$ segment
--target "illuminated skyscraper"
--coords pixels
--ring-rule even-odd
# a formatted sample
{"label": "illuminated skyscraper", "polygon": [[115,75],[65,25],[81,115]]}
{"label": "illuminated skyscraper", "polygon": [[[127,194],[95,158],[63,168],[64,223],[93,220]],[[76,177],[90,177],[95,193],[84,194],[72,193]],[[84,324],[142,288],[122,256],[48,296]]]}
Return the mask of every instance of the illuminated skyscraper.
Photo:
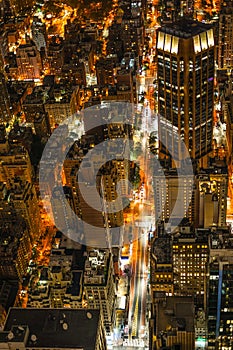
{"label": "illuminated skyscraper", "polygon": [[186,174],[177,174],[176,169],[170,169],[163,172],[159,171],[153,176],[155,205],[157,218],[164,221],[170,220],[171,230],[176,226],[179,219],[186,218],[196,227],[207,228],[214,226],[221,227],[226,225],[227,195],[228,178],[227,167],[224,161],[213,158],[209,158],[208,169],[201,168],[195,172],[194,178]]}
{"label": "illuminated skyscraper", "polygon": [[218,67],[221,68],[228,68],[233,67],[233,2],[232,0],[228,0],[223,2],[220,13],[219,18],[219,33],[218,46],[219,44],[218,51]]}
{"label": "illuminated skyscraper", "polygon": [[189,225],[179,227],[178,235],[173,237],[173,249],[172,254],[173,262],[174,284],[174,291],[175,295],[184,295],[195,296],[197,304],[203,306],[205,293],[207,265],[209,252],[208,251],[208,231],[201,230],[194,231],[192,227]]}
{"label": "illuminated skyscraper", "polygon": [[233,274],[232,234],[227,229],[223,230],[217,230],[213,234],[210,240],[211,247],[210,252],[209,278],[208,285],[208,300],[207,304],[208,314],[208,349],[215,350],[232,349],[233,341],[233,296],[232,292]]}
{"label": "illuminated skyscraper", "polygon": [[163,222],[157,226],[158,237],[155,238],[151,245],[151,253],[150,260],[151,272],[150,279],[151,289],[152,293],[160,292],[164,292],[168,295],[174,295],[174,279],[173,272],[172,249],[172,240],[171,236],[164,231],[163,226]]}
{"label": "illuminated skyscraper", "polygon": [[41,225],[39,209],[38,202],[34,186],[33,184],[23,180],[19,178],[13,178],[10,184],[11,188],[8,194],[8,198],[6,197],[5,199],[12,204],[17,215],[21,216],[26,222],[32,245],[40,236],[40,225]]}
{"label": "illuminated skyscraper", "polygon": [[154,175],[153,179],[154,183],[155,191],[154,190],[155,205],[157,217],[161,220],[166,220],[170,219],[172,226],[176,227],[177,220],[181,219],[185,217],[189,219],[190,222],[193,222],[195,213],[193,211],[194,206],[194,202],[192,196],[193,186],[192,188],[193,180],[190,175],[188,178],[187,174],[178,175],[174,168],[166,171],[164,173],[161,171]]}
{"label": "illuminated skyscraper", "polygon": [[159,129],[159,134],[161,142],[160,149],[162,154],[168,155],[168,149],[174,158],[180,159],[184,158],[184,151],[177,140],[178,134],[184,142],[192,158],[199,159],[211,151],[212,137],[213,98],[214,62],[214,42],[213,29],[208,25],[188,19],[181,19],[179,21],[163,26],[158,30],[157,45],[158,81],[158,111],[160,116]]}

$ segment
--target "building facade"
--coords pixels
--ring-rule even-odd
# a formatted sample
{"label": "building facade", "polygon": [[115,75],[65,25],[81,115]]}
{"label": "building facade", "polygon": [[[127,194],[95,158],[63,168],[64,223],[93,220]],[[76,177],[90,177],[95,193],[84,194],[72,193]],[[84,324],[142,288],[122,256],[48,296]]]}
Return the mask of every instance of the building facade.
{"label": "building facade", "polygon": [[162,154],[172,153],[173,158],[180,159],[187,157],[179,138],[183,141],[191,157],[195,159],[199,159],[210,152],[212,147],[212,134],[214,71],[214,41],[213,30],[210,25],[187,19],[182,19],[176,22],[162,26],[158,31],[157,44],[158,84],[158,111],[160,116],[159,127],[160,150]]}
{"label": "building facade", "polygon": [[233,256],[232,251],[233,241],[229,229],[216,230],[210,237],[210,261],[209,268],[208,291],[208,300],[207,304],[208,316],[208,349],[212,350],[212,349],[216,350],[231,349],[233,344],[233,321],[232,288],[231,288],[233,281]]}
{"label": "building facade", "polygon": [[232,68],[233,66],[233,2],[232,0],[228,0],[223,2],[221,8],[219,17],[218,50],[218,68],[222,69],[225,68]]}
{"label": "building facade", "polygon": [[36,47],[34,43],[26,43],[28,44],[21,45],[17,48],[16,57],[17,65],[18,67],[19,79],[24,80],[28,79],[31,80],[35,79],[39,79],[41,75],[42,66],[41,62],[41,58],[39,52]]}
{"label": "building facade", "polygon": [[112,330],[114,317],[115,291],[114,275],[113,266],[112,255],[106,250],[94,250],[88,252],[87,259],[85,263],[84,282],[84,291],[87,302],[88,308],[100,309],[103,316],[103,320],[106,332],[108,333]]}
{"label": "building facade", "polygon": [[31,257],[31,245],[29,233],[25,223],[22,219],[18,218],[14,220],[12,220],[11,224],[2,224],[0,228],[1,235],[0,246],[1,259],[0,268],[0,279],[9,279],[22,281],[23,276],[25,276],[27,271],[29,262]]}
{"label": "building facade", "polygon": [[2,56],[0,52],[0,122],[2,123],[6,123],[10,121],[12,116],[12,113],[10,104],[10,100],[7,88],[6,79],[6,77],[4,71],[4,64]]}

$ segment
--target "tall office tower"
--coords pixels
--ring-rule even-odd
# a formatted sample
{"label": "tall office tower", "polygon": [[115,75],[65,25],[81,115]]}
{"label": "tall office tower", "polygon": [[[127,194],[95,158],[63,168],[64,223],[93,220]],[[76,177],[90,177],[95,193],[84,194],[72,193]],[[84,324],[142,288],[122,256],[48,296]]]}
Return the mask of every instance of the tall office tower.
{"label": "tall office tower", "polygon": [[213,115],[214,59],[214,42],[213,29],[208,25],[185,18],[176,22],[162,26],[158,31],[157,44],[158,86],[158,110],[160,117],[159,126],[160,152],[165,156],[172,152],[173,158],[180,159],[187,157],[178,139],[178,134],[184,142],[192,158],[199,159],[211,151],[213,123],[212,120]]}
{"label": "tall office tower", "polygon": [[206,293],[206,283],[207,265],[209,256],[208,239],[208,230],[206,231],[201,230],[200,232],[194,230],[189,224],[185,226],[181,224],[176,235],[174,235],[173,242],[173,247],[172,251],[173,261],[174,285],[174,291],[175,295],[184,295],[195,296],[197,305],[204,306],[204,297]]}
{"label": "tall office tower", "polygon": [[5,75],[4,70],[4,64],[3,59],[1,53],[0,54],[0,123],[6,123],[10,121],[12,116],[11,108],[10,104],[10,100],[7,88]]}
{"label": "tall office tower", "polygon": [[112,330],[114,318],[115,290],[113,264],[112,255],[106,250],[94,250],[88,252],[87,259],[85,263],[84,280],[84,292],[87,300],[87,304],[89,308],[100,309],[103,316],[103,320],[106,332],[108,333]]}
{"label": "tall office tower", "polygon": [[1,33],[0,42],[0,54],[3,58],[7,56],[9,52],[8,51],[8,34],[7,36],[8,31],[5,29],[4,31],[4,28],[1,28],[0,33]]}
{"label": "tall office tower", "polygon": [[194,198],[192,194],[193,188],[193,178],[187,176],[187,174],[181,175],[177,173],[175,169],[169,169],[171,170],[159,171],[153,176],[154,186],[154,194],[156,213],[157,216],[156,219],[163,220],[167,221],[169,219],[171,224],[171,228],[176,227],[176,223],[181,219],[188,218],[190,222],[194,221],[195,214],[193,205],[194,203]]}
{"label": "tall office tower", "polygon": [[[123,49],[122,32],[121,23],[117,23],[114,22],[109,28],[109,32],[108,41],[106,48],[107,54],[110,55],[117,55],[117,57],[120,61],[123,57]],[[120,22],[122,21],[122,11],[121,13],[119,9],[118,12],[120,12],[119,19]]]}
{"label": "tall office tower", "polygon": [[215,350],[232,349],[233,343],[233,293],[232,289],[233,277],[233,253],[232,248],[233,244],[232,235],[229,231],[229,229],[217,229],[212,235],[210,242],[211,247],[210,252],[209,277],[208,286],[208,300],[207,304],[208,318],[208,349]]}
{"label": "tall office tower", "polygon": [[23,218],[27,225],[29,232],[32,245],[40,236],[41,230],[41,222],[39,208],[38,200],[36,194],[35,189],[33,184],[28,182],[29,181],[24,181],[19,178],[13,178],[10,183],[10,189],[5,199],[11,203],[17,215]]}
{"label": "tall office tower", "polygon": [[[74,170],[73,184],[72,188],[75,212],[82,221],[83,225],[83,230],[89,241],[88,245],[95,247],[102,243],[107,247],[110,245],[121,245],[121,228],[123,224],[123,220],[122,201],[117,201],[116,183],[120,179],[117,173],[116,167],[111,165],[115,163],[106,164],[98,173],[96,178],[94,174],[98,171],[99,159],[97,159],[97,163],[98,164],[93,164],[93,160],[82,162],[82,176],[78,175]],[[102,241],[103,237],[101,238],[98,233],[103,231],[101,229],[106,229],[106,241]],[[108,213],[107,211],[107,206],[112,206]],[[109,234],[111,230],[111,242],[109,242]],[[95,197],[96,189],[99,193]],[[101,200],[102,195],[105,201]]]}
{"label": "tall office tower", "polygon": [[228,175],[228,170],[225,161],[213,158],[209,158],[208,169],[201,168],[195,171],[194,176],[189,178],[187,175],[178,174],[176,170],[172,169],[158,172],[153,176],[154,184],[154,188],[155,206],[157,215],[157,219],[167,221],[168,219],[171,224],[171,228],[176,227],[176,223],[181,219],[186,218],[196,227],[207,228],[214,226],[226,226],[227,197]]}
{"label": "tall office tower", "polygon": [[219,23],[218,44],[218,67],[221,68],[233,68],[233,1],[231,0],[227,0],[223,2],[222,3],[222,4],[219,17]]}
{"label": "tall office tower", "polygon": [[[146,5],[145,1],[132,0],[120,1],[119,5],[122,11],[121,22],[121,31],[120,36],[122,41],[123,49],[123,53],[129,52],[135,54],[135,56],[142,56],[142,53],[144,41],[144,21],[145,17]],[[112,38],[110,35],[110,42]],[[115,28],[117,29],[117,25]]]}
{"label": "tall office tower", "polygon": [[136,57],[137,56],[142,56],[142,53],[144,41],[144,22],[143,17],[140,12],[136,14],[134,14],[134,12],[127,14],[126,11],[123,17],[121,25],[122,29],[123,50],[124,54],[126,52],[134,53]]}
{"label": "tall office tower", "polygon": [[40,216],[38,202],[35,191],[34,186],[30,183],[22,180],[18,178],[13,178],[10,183],[10,189],[8,189],[5,183],[0,182],[0,219],[2,223],[8,223],[12,220],[18,221],[17,220],[18,217],[23,218],[26,223],[32,245],[39,238],[41,230],[41,225]]}
{"label": "tall office tower", "polygon": [[165,232],[163,222],[157,224],[157,236],[151,244],[150,265],[150,281],[152,296],[156,292],[163,292],[167,295],[173,295],[174,291],[174,286],[172,252],[172,239],[171,235]]}
{"label": "tall office tower", "polygon": [[210,232],[209,229],[195,229],[189,224],[187,220],[183,220],[176,230],[173,234],[167,232],[164,226],[164,222],[157,223],[157,231],[158,237],[155,238],[151,245],[150,265],[151,271],[151,289],[152,293],[162,292],[167,295],[188,296],[194,296],[196,304],[203,308],[205,300],[204,297],[206,294],[206,283],[207,265],[209,257],[208,236]]}

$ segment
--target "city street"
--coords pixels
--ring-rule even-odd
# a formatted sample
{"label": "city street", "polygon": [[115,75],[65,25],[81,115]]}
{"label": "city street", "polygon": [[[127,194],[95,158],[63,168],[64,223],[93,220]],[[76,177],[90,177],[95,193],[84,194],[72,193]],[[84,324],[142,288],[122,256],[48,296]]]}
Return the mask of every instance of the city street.
{"label": "city street", "polygon": [[[153,218],[151,210],[151,206],[146,203],[139,203],[137,200],[133,205],[133,211],[138,213],[134,214],[131,222],[133,235],[131,245],[129,261],[131,266],[131,270],[129,302],[128,322],[125,328],[125,334],[127,334],[121,344],[129,350],[133,348],[145,349],[148,348],[148,320],[147,297],[149,289],[148,284],[148,264],[149,260],[148,251],[148,234],[153,226]],[[114,349],[120,348],[117,344]],[[116,344],[119,343],[119,336]]]}
{"label": "city street", "polygon": [[130,287],[129,320],[128,318],[129,330],[129,337],[136,338],[145,338],[146,318],[146,299],[147,295],[148,273],[148,233],[150,229],[152,222],[152,217],[149,215],[150,207],[144,204],[140,204],[140,213],[139,217],[135,223],[135,227],[134,229],[135,235],[134,239],[132,243],[132,254],[131,258],[132,270],[132,277]]}
{"label": "city street", "polygon": [[[135,347],[145,349],[149,347],[148,321],[148,311],[147,298],[149,293],[148,272],[149,261],[148,238],[149,234],[154,228],[154,210],[153,191],[151,179],[151,175],[149,172],[149,151],[148,147],[149,133],[149,125],[151,121],[151,114],[147,99],[145,99],[142,111],[142,121],[143,137],[141,140],[142,150],[142,154],[138,156],[136,161],[140,166],[141,185],[138,194],[138,198],[131,202],[131,212],[126,216],[130,217],[129,223],[132,228],[132,237],[129,261],[131,266],[130,293],[129,298],[129,306],[127,330],[128,336],[124,340],[122,345],[130,349],[130,347]],[[139,136],[135,134],[135,143],[139,140]],[[140,84],[139,89],[145,88]],[[144,79],[141,83],[144,84]]]}

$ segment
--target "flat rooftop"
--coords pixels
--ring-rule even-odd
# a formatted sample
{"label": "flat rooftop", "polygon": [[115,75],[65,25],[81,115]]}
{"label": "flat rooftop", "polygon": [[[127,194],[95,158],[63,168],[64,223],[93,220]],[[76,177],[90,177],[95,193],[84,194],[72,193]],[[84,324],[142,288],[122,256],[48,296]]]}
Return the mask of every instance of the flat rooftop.
{"label": "flat rooftop", "polygon": [[173,329],[183,331],[190,332],[194,332],[194,303],[192,297],[182,297],[174,296],[172,297],[167,297],[165,301],[159,301],[158,305],[157,322],[157,330],[158,334],[161,332],[168,330],[168,335],[171,334]]}
{"label": "flat rooftop", "polygon": [[153,254],[156,256],[157,260],[157,264],[171,264],[172,260],[171,238],[168,236],[162,237],[156,238],[156,239],[153,244],[152,249]]}
{"label": "flat rooftop", "polygon": [[[95,350],[96,340],[100,314],[100,310],[91,310],[87,309],[83,310],[73,309],[52,309],[46,308],[40,309],[28,308],[11,308],[8,314],[3,333],[0,331],[0,349],[1,347],[1,343],[9,339],[9,331],[10,333],[11,342],[23,337],[24,338],[26,348],[55,348],[76,349]],[[18,334],[23,331],[24,326],[29,329],[29,335]],[[14,333],[15,326],[17,326],[18,332]]]}
{"label": "flat rooftop", "polygon": [[190,38],[208,30],[213,27],[211,25],[196,21],[191,19],[185,18],[179,20],[172,23],[167,24],[158,29],[160,30],[159,31],[173,35],[177,37],[184,38]]}

